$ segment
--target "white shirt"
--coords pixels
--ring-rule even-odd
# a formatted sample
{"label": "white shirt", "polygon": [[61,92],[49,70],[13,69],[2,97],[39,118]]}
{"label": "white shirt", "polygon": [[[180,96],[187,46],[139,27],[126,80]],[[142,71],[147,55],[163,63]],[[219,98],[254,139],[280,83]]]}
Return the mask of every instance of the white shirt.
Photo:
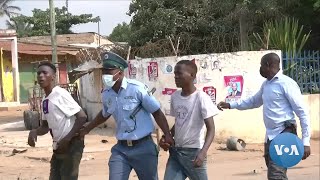
{"label": "white shirt", "polygon": [[278,135],[285,129],[284,122],[287,121],[291,121],[295,123],[294,115],[293,111],[298,116],[300,120],[300,124],[302,128],[302,141],[305,146],[310,146],[310,120],[307,108],[306,107],[300,89],[298,85],[294,80],[287,76],[282,74],[280,70],[270,81],[266,80],[262,85],[260,90],[253,96],[245,100],[241,100],[237,102],[231,102],[230,107],[235,109],[242,110],[257,108],[263,105],[263,116],[264,122],[266,129],[266,136],[265,141],[274,139]]}
{"label": "white shirt", "polygon": [[71,130],[75,122],[76,117],[74,115],[79,112],[81,108],[78,104],[72,97],[68,91],[58,86],[57,86],[52,89],[52,92],[48,96],[43,98],[42,103],[42,108],[43,120],[47,121],[53,140],[53,149],[56,149],[56,143],[66,136]]}
{"label": "white shirt", "polygon": [[196,148],[202,148],[204,144],[205,140],[205,119],[212,117],[218,114],[218,109],[213,103],[211,99],[207,94],[202,91],[197,90],[193,93],[187,97],[181,96],[181,90],[178,90],[172,94],[171,99],[171,104],[170,115],[175,117],[175,136],[174,134],[175,142],[175,147]]}

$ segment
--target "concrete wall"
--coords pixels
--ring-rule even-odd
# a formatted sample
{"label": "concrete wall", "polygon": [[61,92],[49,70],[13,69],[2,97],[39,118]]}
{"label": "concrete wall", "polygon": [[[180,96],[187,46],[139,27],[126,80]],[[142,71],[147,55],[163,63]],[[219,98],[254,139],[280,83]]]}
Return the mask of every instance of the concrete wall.
{"label": "concrete wall", "polygon": [[[309,109],[309,112],[310,116],[312,133],[311,137],[314,139],[319,139],[320,137],[320,100],[320,94],[312,94],[308,95],[304,95],[304,97],[306,104]],[[301,132],[300,128],[299,127],[299,132]]]}
{"label": "concrete wall", "polygon": [[[137,70],[136,79],[146,84],[151,88],[156,87],[155,97],[160,101],[162,109],[166,114],[169,112],[169,95],[163,95],[162,91],[166,88],[176,89],[174,82],[174,77],[173,73],[166,73],[165,68],[168,65],[174,66],[178,61],[185,59],[190,60],[194,59],[198,67],[197,82],[196,86],[199,90],[206,86],[214,86],[217,91],[217,102],[224,101],[227,94],[227,89],[224,82],[224,76],[237,75],[242,75],[244,79],[242,98],[245,98],[257,92],[264,80],[259,74],[260,60],[263,55],[271,51],[252,51],[248,52],[241,52],[214,54],[198,55],[179,57],[153,58],[137,60],[131,60],[130,63],[134,65]],[[265,130],[262,118],[262,108],[244,111],[230,110],[225,110],[215,117],[216,129],[216,139],[224,139],[230,136],[236,136],[250,142],[263,142],[265,133]],[[81,78],[81,96],[89,115],[89,119],[93,119],[97,113],[101,110],[101,101],[100,92],[102,88],[100,72],[98,70]],[[147,74],[149,62],[157,62],[159,77],[155,80],[150,81]],[[319,113],[313,113],[313,131],[319,131]],[[211,63],[217,60],[220,60],[220,68],[212,70]],[[319,110],[319,102],[317,106],[312,102],[307,101],[308,105]],[[114,126],[113,120],[107,122],[107,126]],[[173,117],[166,116],[172,125]],[[281,51],[272,51],[276,53],[281,57]],[[309,97],[306,99],[314,99]]]}

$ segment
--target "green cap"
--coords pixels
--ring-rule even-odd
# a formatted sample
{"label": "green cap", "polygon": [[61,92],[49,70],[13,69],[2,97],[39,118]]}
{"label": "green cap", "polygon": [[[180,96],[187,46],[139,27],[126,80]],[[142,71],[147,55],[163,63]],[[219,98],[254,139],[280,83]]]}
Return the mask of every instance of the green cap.
{"label": "green cap", "polygon": [[124,69],[128,67],[128,65],[127,61],[118,55],[112,52],[109,52],[102,54],[102,65],[104,69],[119,69],[123,71]]}

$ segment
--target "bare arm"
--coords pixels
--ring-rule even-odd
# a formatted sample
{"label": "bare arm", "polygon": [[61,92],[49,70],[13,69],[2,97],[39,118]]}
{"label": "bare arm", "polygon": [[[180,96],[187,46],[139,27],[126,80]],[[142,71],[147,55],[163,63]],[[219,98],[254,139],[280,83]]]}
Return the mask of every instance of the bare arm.
{"label": "bare arm", "polygon": [[75,123],[70,132],[66,135],[64,139],[70,141],[79,131],[83,126],[85,124],[87,117],[84,111],[82,109],[77,113],[75,115],[76,118]]}
{"label": "bare arm", "polygon": [[203,151],[207,152],[214,139],[215,133],[215,126],[214,122],[213,117],[208,117],[210,118],[205,119],[205,123],[207,130],[206,136],[205,138],[205,142],[203,146],[202,151]]}
{"label": "bare arm", "polygon": [[175,133],[175,125],[173,125],[170,131],[172,136],[174,137]]}
{"label": "bare arm", "polygon": [[162,109],[159,109],[153,113],[152,114],[159,127],[160,127],[164,134],[166,136],[170,135],[170,133],[169,126],[167,120],[165,116],[161,110]]}
{"label": "bare arm", "polygon": [[42,123],[40,127],[36,129],[34,129],[29,132],[28,140],[28,144],[33,147],[35,147],[35,144],[37,140],[37,136],[41,136],[47,134],[49,132],[49,128],[48,123],[46,120],[42,120]]}
{"label": "bare arm", "polygon": [[35,130],[37,135],[40,136],[47,134],[49,131],[48,122],[46,120],[42,120],[42,123],[40,127],[36,129]]}
{"label": "bare arm", "polygon": [[102,109],[95,118],[95,119],[90,122],[85,126],[84,130],[85,134],[90,132],[93,129],[99,125],[105,122],[111,115],[109,115],[106,117],[103,116],[102,111]]}
{"label": "bare arm", "polygon": [[206,139],[205,137],[205,142],[201,150],[197,156],[194,161],[194,166],[196,167],[200,167],[203,163],[207,155],[207,152],[210,146],[213,141],[215,133],[215,127],[213,119],[213,117],[208,117],[210,118],[205,119],[205,123],[207,130]]}

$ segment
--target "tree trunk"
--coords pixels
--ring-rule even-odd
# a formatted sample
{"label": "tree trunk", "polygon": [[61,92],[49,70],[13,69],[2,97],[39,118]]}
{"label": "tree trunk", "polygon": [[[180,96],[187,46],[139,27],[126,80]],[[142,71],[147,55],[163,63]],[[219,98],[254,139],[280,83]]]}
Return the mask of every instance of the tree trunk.
{"label": "tree trunk", "polygon": [[249,50],[248,47],[248,24],[247,20],[245,16],[246,16],[245,14],[241,14],[239,17],[240,34],[240,38],[241,48],[242,51]]}

